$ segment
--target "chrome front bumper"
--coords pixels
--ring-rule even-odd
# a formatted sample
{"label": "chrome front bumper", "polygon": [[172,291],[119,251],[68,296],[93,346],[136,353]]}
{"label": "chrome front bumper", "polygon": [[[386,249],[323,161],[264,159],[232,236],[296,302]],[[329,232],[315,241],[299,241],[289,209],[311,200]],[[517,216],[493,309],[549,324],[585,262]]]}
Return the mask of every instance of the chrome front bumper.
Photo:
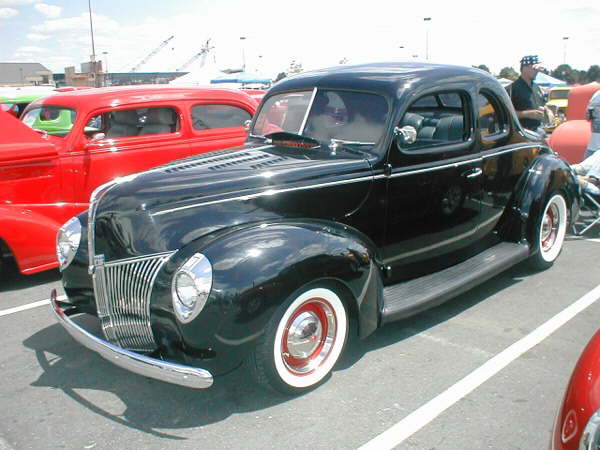
{"label": "chrome front bumper", "polygon": [[52,308],[58,321],[74,339],[89,349],[96,352],[101,356],[116,365],[137,374],[169,383],[197,389],[210,387],[213,383],[213,376],[206,370],[168,362],[142,355],[116,346],[93,335],[78,325],[67,316],[58,304],[56,290],[52,290],[51,297]]}

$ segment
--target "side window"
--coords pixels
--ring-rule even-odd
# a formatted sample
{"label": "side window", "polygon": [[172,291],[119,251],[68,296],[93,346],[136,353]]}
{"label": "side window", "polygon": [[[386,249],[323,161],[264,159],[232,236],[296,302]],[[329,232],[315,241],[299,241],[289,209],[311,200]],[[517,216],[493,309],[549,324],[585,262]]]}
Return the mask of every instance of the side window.
{"label": "side window", "polygon": [[197,130],[238,127],[243,126],[246,121],[251,119],[251,115],[245,110],[236,106],[226,105],[197,105],[192,107],[191,113],[192,117],[192,127]]}
{"label": "side window", "polygon": [[416,140],[413,144],[403,143],[402,148],[409,150],[427,147],[454,144],[466,141],[469,136],[467,126],[468,106],[466,93],[454,92],[442,92],[425,96],[418,99],[410,106],[400,122],[399,127],[411,126],[416,134]]}
{"label": "side window", "polygon": [[478,116],[478,125],[482,137],[489,137],[503,132],[505,128],[502,117],[501,111],[498,110],[496,106],[498,103],[492,100],[492,98],[487,93],[480,93],[477,100]]}
{"label": "side window", "polygon": [[139,109],[134,109],[114,111],[100,114],[91,118],[85,126],[85,132],[88,137],[92,137],[97,133],[104,133],[106,138],[114,138],[140,136],[158,134],[168,134],[178,131],[179,127],[178,115],[174,109],[170,108],[141,108]]}

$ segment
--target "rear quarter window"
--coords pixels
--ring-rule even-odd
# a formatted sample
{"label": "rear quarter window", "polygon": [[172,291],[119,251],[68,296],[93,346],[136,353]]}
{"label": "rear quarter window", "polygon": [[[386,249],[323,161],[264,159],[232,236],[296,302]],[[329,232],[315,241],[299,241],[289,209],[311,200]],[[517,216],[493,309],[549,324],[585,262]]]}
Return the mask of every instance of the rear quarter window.
{"label": "rear quarter window", "polygon": [[251,119],[251,114],[245,110],[239,107],[230,105],[209,105],[199,105],[193,106],[191,111],[192,125],[194,129],[199,130],[225,128],[239,127],[243,126],[246,121]]}

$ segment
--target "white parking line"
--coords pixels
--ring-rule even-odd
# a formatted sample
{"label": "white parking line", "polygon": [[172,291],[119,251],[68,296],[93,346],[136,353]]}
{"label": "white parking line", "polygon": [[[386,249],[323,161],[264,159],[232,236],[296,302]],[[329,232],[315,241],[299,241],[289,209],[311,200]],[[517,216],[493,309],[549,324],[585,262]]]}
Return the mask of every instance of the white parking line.
{"label": "white parking line", "polygon": [[446,390],[413,412],[384,432],[362,446],[360,450],[391,449],[400,444],[457,402],[497,373],[513,361],[548,337],[571,319],[597,301],[600,297],[600,284],[598,286],[521,339],[508,347]]}
{"label": "white parking line", "polygon": [[[40,306],[47,305],[51,302],[47,299],[43,300],[16,307],[11,308],[4,310],[0,310],[0,317],[5,316],[19,312],[35,308]],[[67,298],[65,294],[57,297],[58,300],[64,300]]]}

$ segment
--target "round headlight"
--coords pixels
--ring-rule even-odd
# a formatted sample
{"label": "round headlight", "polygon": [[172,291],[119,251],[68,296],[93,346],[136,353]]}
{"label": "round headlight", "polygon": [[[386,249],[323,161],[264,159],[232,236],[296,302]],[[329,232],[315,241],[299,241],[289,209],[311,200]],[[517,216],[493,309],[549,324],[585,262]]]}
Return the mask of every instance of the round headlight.
{"label": "round headlight", "polygon": [[600,408],[591,416],[584,430],[580,439],[579,450],[597,450],[600,446]]}
{"label": "round headlight", "polygon": [[57,235],[56,246],[57,255],[60,271],[64,270],[72,261],[80,244],[82,228],[81,223],[77,217],[73,217],[60,228]]}
{"label": "round headlight", "polygon": [[212,284],[212,267],[208,259],[202,253],[196,253],[183,264],[177,271],[174,276],[172,284],[172,299],[174,309],[179,320],[184,323],[188,323],[196,317],[205,305],[211,290]]}

